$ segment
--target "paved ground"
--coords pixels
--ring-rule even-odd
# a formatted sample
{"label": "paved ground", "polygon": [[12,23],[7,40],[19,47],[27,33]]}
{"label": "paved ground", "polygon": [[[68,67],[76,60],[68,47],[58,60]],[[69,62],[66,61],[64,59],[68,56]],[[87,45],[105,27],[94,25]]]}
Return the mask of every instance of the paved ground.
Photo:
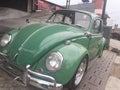
{"label": "paved ground", "polygon": [[5,9],[0,8],[0,34],[2,34],[9,31],[17,28],[21,28],[26,26],[30,24],[37,23],[43,23],[48,19],[51,14],[51,12],[47,13],[49,12],[43,12],[45,13],[41,12],[31,13],[26,13],[18,10],[3,8]]}
{"label": "paved ground", "polygon": [[30,86],[29,87],[25,87],[20,84],[12,79],[5,73],[1,70],[0,71],[0,90],[39,90],[35,88]]}
{"label": "paved ground", "polygon": [[106,86],[105,90],[120,90],[120,79],[117,78],[113,76],[110,76],[108,80],[108,82]]}
{"label": "paved ground", "polygon": [[106,50],[105,52],[104,50],[103,56],[101,58],[97,58],[96,60],[97,61],[93,63],[92,66],[83,79],[78,89],[76,90],[105,90],[106,84],[109,77],[109,75],[111,71],[113,64],[114,61],[116,57],[116,54],[110,51]]}
{"label": "paved ground", "polygon": [[111,49],[115,48],[119,50],[120,50],[120,41],[113,39],[110,40],[110,45]]}
{"label": "paved ground", "polygon": [[113,67],[111,71],[110,76],[107,82],[107,84],[105,90],[120,90],[120,41],[112,39],[110,41],[110,46],[111,48],[110,49],[118,54],[117,55],[117,56],[113,64]]}
{"label": "paved ground", "polygon": [[0,7],[0,20],[3,20],[13,18],[18,18],[28,16],[26,15],[30,14],[23,11],[18,10],[5,7]]}
{"label": "paved ground", "polygon": [[[37,13],[33,13],[23,17],[17,18],[13,18],[0,20],[0,25],[5,27],[14,28],[19,28],[29,24],[36,23],[40,22],[38,23],[44,23],[48,18],[51,14],[49,13],[45,13],[39,12]],[[26,22],[26,19],[29,20],[29,23]]]}

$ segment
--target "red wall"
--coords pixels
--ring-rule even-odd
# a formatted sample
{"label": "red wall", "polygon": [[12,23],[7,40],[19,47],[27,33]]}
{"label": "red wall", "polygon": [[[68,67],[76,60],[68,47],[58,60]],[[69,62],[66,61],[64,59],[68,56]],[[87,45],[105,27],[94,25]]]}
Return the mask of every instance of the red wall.
{"label": "red wall", "polygon": [[93,0],[94,3],[95,1],[95,9],[102,9],[103,7],[103,2],[104,4],[103,0]]}
{"label": "red wall", "polygon": [[37,6],[37,10],[42,11],[52,11],[62,9],[61,7],[50,3],[46,2],[42,0],[38,0],[36,4]]}
{"label": "red wall", "polygon": [[93,1],[95,4],[95,13],[99,15],[100,17],[102,14],[103,7],[104,1],[105,0],[93,0]]}

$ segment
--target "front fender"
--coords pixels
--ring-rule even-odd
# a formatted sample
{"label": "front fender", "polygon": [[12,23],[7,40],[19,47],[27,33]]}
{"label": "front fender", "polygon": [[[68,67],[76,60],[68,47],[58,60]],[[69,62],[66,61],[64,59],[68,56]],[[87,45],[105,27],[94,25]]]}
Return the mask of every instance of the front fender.
{"label": "front fender", "polygon": [[37,64],[37,69],[39,69],[42,65],[43,71],[43,73],[53,77],[56,79],[57,83],[60,83],[64,85],[65,84],[72,78],[78,67],[78,66],[83,58],[86,57],[84,56],[88,54],[88,53],[87,49],[83,46],[75,43],[73,43],[69,45],[64,45],[64,44],[57,47],[52,50],[51,52],[56,51],[60,52],[62,54],[64,61],[63,59],[63,63],[62,66],[60,70],[56,72],[50,72],[46,69],[45,64],[45,58],[48,56],[46,55],[42,61],[41,59],[38,65]]}

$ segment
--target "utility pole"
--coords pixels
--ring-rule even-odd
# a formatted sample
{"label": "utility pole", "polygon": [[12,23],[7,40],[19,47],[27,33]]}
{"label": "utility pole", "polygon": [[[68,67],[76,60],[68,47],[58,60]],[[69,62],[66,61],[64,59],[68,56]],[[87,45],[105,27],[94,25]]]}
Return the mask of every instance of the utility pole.
{"label": "utility pole", "polygon": [[102,18],[104,22],[104,25],[106,23],[106,19],[105,14],[107,1],[108,0],[104,0],[103,8],[102,13]]}
{"label": "utility pole", "polygon": [[70,0],[67,0],[66,3],[66,9],[69,9],[70,7]]}

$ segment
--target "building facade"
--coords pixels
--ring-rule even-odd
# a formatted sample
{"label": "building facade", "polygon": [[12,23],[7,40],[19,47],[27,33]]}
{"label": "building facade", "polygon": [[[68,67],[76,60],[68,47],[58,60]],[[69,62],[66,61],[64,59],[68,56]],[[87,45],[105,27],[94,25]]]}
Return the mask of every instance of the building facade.
{"label": "building facade", "polygon": [[103,14],[102,13],[103,8],[104,0],[92,0],[92,3],[95,3],[95,13],[99,15]]}
{"label": "building facade", "polygon": [[61,6],[47,1],[43,0],[36,0],[36,2],[34,3],[36,6],[36,10],[39,11],[53,11],[62,9],[65,8]]}

